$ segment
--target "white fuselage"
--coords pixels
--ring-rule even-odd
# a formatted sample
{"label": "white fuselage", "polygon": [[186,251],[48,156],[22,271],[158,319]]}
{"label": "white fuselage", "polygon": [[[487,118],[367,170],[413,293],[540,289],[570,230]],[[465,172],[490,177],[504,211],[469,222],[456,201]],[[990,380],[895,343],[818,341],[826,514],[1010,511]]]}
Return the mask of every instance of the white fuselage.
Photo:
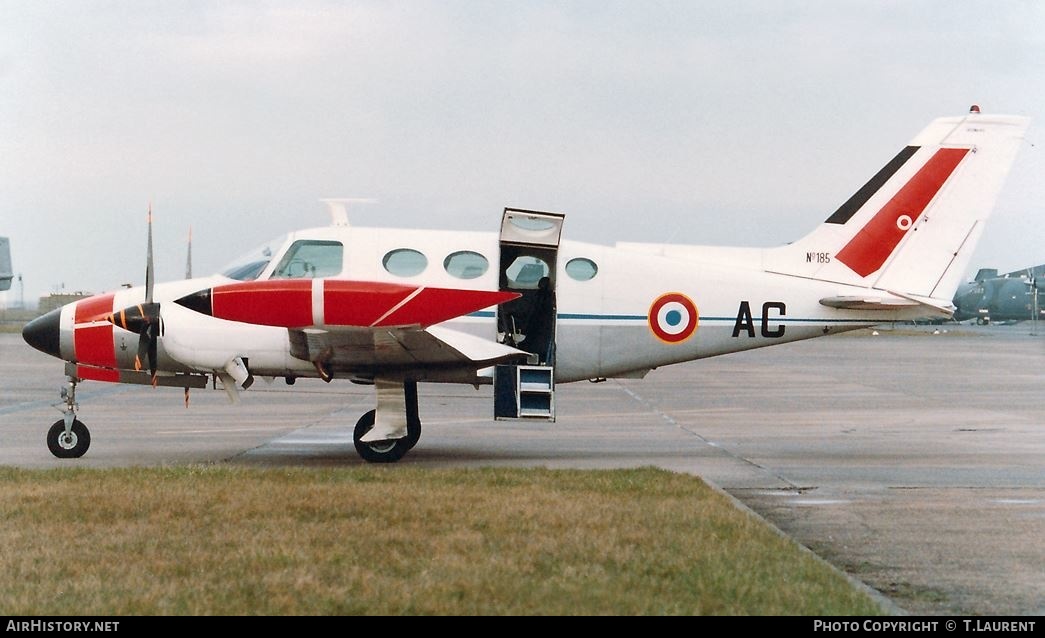
{"label": "white fuselage", "polygon": [[[642,246],[612,247],[564,240],[559,247],[556,269],[556,382],[638,375],[664,365],[834,333],[925,313],[905,308],[887,312],[830,308],[818,302],[821,298],[861,292],[849,286],[762,271],[757,249],[707,248],[712,264],[701,260],[701,247],[688,247],[683,255],[664,256],[672,247]],[[292,243],[304,239],[338,241],[344,245],[343,270],[331,278],[477,290],[497,290],[499,243],[495,233],[343,227],[324,227],[290,233],[280,246],[272,245],[272,258],[257,279],[267,279]],[[164,323],[178,330],[165,330],[159,341],[161,371],[213,372],[235,357],[249,358],[251,371],[258,376],[317,376],[311,362],[292,357],[286,328],[239,323],[202,315],[170,302],[184,295],[233,280],[217,275],[156,285],[155,298],[161,304]],[[696,311],[696,326],[689,337],[674,343],[659,339],[652,328],[651,305],[661,296],[675,292],[691,299]],[[490,263],[485,273],[470,279],[457,278],[444,269],[444,259],[459,250],[481,253]],[[447,327],[493,340],[497,335],[494,307],[445,322]],[[420,251],[428,261],[421,273],[407,277],[394,275],[382,265],[388,252],[404,248]],[[115,327],[113,333],[115,357],[120,368],[132,368],[138,335]],[[68,361],[79,361],[73,338],[75,308],[70,304],[62,314],[62,355]],[[594,277],[580,282],[569,275],[564,265],[576,258],[588,259],[598,267]],[[112,304],[114,311],[143,301],[143,288],[116,291]]]}

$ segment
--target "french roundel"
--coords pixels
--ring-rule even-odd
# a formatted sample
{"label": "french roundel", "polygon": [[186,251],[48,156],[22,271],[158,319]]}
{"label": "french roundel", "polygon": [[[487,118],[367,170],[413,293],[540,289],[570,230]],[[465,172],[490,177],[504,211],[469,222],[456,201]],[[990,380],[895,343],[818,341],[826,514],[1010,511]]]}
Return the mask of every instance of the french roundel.
{"label": "french roundel", "polygon": [[668,343],[680,343],[689,338],[695,331],[698,325],[699,315],[696,307],[692,301],[684,295],[679,293],[667,293],[656,299],[651,306],[648,319],[651,330],[658,339]]}

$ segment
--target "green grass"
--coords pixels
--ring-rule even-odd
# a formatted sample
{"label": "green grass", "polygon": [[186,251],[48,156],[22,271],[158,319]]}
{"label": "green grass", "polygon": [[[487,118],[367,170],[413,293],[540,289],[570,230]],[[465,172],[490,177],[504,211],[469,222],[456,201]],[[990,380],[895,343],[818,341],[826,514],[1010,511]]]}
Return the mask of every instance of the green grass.
{"label": "green grass", "polygon": [[224,467],[35,471],[0,469],[0,614],[803,614],[832,615],[881,613],[874,602],[840,577],[694,478],[653,469],[594,472],[502,469],[428,470],[403,467],[262,470]]}

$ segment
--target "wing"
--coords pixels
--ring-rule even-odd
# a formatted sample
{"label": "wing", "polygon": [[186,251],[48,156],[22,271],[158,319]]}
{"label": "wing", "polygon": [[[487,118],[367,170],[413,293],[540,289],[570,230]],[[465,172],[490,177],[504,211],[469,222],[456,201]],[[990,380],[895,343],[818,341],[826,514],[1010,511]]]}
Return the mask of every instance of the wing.
{"label": "wing", "polygon": [[496,342],[435,325],[519,297],[519,293],[483,290],[451,289],[387,283],[326,279],[274,280],[225,284],[185,296],[174,303],[204,315],[252,325],[288,328],[291,356],[314,364],[324,379],[337,372],[366,377],[403,372],[416,379],[475,380],[477,370],[497,363],[525,359],[528,354]]}
{"label": "wing", "polygon": [[310,329],[302,330],[290,330],[291,354],[297,358],[319,364],[330,370],[359,374],[386,373],[393,370],[430,371],[442,370],[448,372],[455,370],[473,375],[476,370],[499,363],[526,359],[527,353],[493,341],[439,326],[419,327],[367,328],[358,327],[342,328],[334,331]]}

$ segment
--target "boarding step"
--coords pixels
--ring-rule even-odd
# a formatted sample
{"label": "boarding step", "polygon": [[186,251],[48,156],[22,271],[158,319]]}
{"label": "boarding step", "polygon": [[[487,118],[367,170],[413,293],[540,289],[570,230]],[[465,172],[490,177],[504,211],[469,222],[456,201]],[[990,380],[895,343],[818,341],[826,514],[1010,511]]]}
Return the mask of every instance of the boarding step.
{"label": "boarding step", "polygon": [[554,403],[554,370],[552,366],[529,365],[498,365],[495,370],[495,419],[500,420],[521,419],[555,421]]}

